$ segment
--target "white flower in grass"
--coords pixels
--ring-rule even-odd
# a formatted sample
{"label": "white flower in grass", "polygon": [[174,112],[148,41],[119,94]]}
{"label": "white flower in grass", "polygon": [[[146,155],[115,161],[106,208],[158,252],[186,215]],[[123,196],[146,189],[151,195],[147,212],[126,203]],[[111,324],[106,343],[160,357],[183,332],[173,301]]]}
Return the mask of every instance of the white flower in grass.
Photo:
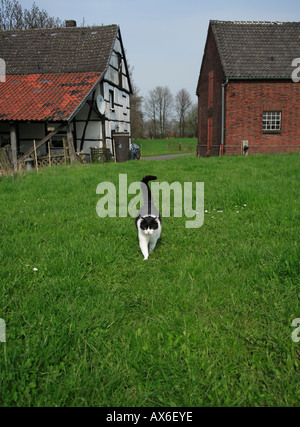
{"label": "white flower in grass", "polygon": [[33,268],[33,271],[38,271],[38,269],[37,268]]}
{"label": "white flower in grass", "polygon": [[205,213],[208,213],[208,210],[205,210]]}
{"label": "white flower in grass", "polygon": [[239,213],[239,211],[236,211],[236,213]]}
{"label": "white flower in grass", "polygon": [[248,206],[246,205],[248,204],[244,204],[244,207]]}

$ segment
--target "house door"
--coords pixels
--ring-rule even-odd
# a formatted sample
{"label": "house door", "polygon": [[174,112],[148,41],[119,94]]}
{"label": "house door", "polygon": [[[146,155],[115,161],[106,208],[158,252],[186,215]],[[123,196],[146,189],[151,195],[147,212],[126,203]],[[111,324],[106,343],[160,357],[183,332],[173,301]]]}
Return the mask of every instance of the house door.
{"label": "house door", "polygon": [[123,132],[125,133],[113,133],[114,147],[116,157],[116,161],[119,162],[123,162],[128,160],[129,158],[129,133]]}

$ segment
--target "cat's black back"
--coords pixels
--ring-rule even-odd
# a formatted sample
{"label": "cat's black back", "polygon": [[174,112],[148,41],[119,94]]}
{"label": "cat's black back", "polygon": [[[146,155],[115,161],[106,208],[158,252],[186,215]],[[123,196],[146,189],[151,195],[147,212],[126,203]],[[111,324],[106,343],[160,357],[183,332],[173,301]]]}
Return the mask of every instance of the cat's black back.
{"label": "cat's black back", "polygon": [[137,223],[140,218],[144,218],[140,225],[141,228],[145,230],[145,229],[149,228],[154,230],[158,228],[157,222],[154,218],[158,218],[161,223],[161,217],[157,209],[154,204],[152,197],[151,191],[148,184],[152,180],[156,180],[157,178],[156,176],[148,175],[141,180],[141,189],[142,189],[144,205],[141,208],[135,220],[136,227],[137,227]]}

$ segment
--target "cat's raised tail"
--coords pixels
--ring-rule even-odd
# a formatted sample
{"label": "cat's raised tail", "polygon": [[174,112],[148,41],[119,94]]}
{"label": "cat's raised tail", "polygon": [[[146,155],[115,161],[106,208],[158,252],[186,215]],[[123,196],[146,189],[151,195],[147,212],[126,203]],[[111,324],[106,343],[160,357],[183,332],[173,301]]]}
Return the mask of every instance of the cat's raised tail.
{"label": "cat's raised tail", "polygon": [[146,175],[141,181],[141,188],[143,196],[144,206],[140,209],[139,213],[142,217],[149,216],[155,216],[155,217],[159,216],[159,212],[155,206],[152,198],[151,191],[148,185],[149,181],[155,180],[158,178],[156,176],[150,175]]}

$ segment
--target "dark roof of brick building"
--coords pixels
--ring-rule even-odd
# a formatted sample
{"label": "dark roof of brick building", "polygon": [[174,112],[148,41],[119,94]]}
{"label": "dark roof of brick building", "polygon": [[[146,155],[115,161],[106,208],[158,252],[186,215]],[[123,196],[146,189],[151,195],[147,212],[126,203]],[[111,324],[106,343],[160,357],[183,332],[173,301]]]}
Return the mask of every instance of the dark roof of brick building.
{"label": "dark roof of brick building", "polygon": [[109,25],[111,26],[87,27],[80,27],[45,29],[20,30],[0,31],[0,58],[4,59],[6,63],[6,74],[13,74],[57,73],[80,72],[104,72],[108,64],[118,29],[118,25]]}
{"label": "dark roof of brick building", "polygon": [[226,78],[290,78],[293,70],[292,65],[292,61],[296,58],[300,58],[300,22],[251,22],[209,21],[214,35],[223,69]]}

